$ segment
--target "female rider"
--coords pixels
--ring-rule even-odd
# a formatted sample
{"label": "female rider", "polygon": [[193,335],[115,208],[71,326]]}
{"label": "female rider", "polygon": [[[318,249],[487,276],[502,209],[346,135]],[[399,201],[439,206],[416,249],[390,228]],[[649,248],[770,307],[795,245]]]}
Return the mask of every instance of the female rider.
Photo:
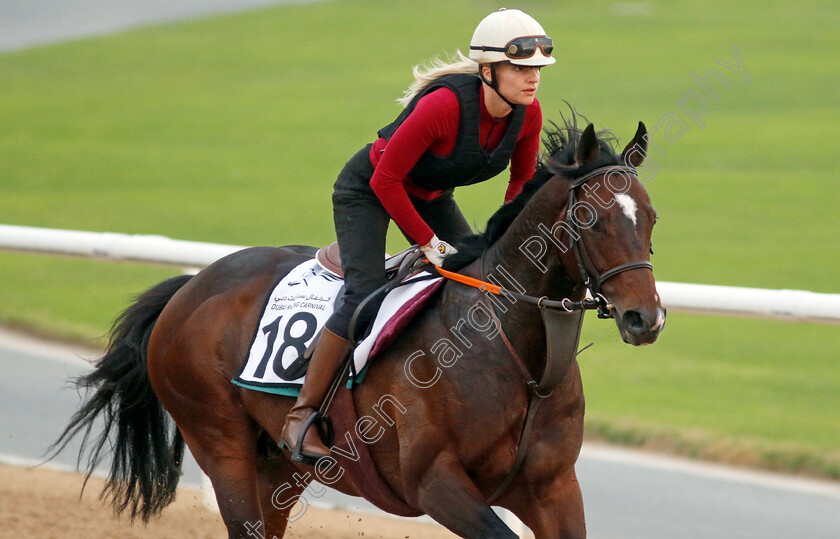
{"label": "female rider", "polygon": [[330,317],[314,351],[300,395],[288,415],[278,444],[291,450],[296,461],[310,463],[331,452],[320,440],[317,429],[307,429],[307,420],[318,410],[338,369],[349,350],[348,329],[350,318],[362,299],[385,283],[384,260],[386,232],[391,219],[416,243],[431,262],[439,266],[447,255],[457,252],[452,244],[472,232],[452,196],[453,188],[491,179],[510,165],[511,175],[504,202],[511,201],[534,172],[539,148],[542,119],[540,105],[535,98],[542,66],[553,64],[552,42],[538,22],[518,9],[502,10],[490,14],[479,23],[471,40],[469,57],[447,64],[438,61],[428,70],[413,69],[416,80],[400,101],[406,107],[396,120],[378,132],[379,139],[360,150],[343,168],[333,188],[334,219],[346,285],[343,305]]}

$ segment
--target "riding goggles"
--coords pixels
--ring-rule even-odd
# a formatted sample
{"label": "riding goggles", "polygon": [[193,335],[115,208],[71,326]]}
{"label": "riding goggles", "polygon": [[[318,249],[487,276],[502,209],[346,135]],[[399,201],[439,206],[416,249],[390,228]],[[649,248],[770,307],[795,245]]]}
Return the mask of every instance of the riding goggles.
{"label": "riding goggles", "polygon": [[533,57],[538,47],[546,57],[550,57],[553,50],[553,42],[551,38],[546,36],[540,36],[538,37],[521,37],[510,41],[504,47],[476,46],[471,46],[471,50],[477,50],[499,52],[503,52],[508,58],[515,59],[523,59]]}

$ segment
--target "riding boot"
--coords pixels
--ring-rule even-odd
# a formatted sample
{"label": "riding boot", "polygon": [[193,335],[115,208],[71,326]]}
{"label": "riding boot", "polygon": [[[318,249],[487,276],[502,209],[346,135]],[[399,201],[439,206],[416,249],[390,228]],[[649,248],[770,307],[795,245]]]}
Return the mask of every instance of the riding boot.
{"label": "riding boot", "polygon": [[314,428],[307,428],[306,422],[320,407],[338,370],[350,349],[348,340],[341,337],[324,328],[314,351],[297,401],[288,414],[278,443],[281,448],[287,448],[295,454],[302,430],[307,429],[300,448],[301,462],[310,463],[322,457],[330,455],[330,451],[322,442],[319,435],[317,425],[310,425]]}

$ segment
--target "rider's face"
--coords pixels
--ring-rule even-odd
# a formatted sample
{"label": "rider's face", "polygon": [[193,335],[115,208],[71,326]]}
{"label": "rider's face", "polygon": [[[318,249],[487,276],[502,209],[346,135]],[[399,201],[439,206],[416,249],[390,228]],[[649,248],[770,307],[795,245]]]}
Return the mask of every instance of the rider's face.
{"label": "rider's face", "polygon": [[540,67],[533,67],[519,66],[508,63],[500,63],[496,65],[496,74],[499,92],[513,104],[529,105],[534,101],[540,80]]}

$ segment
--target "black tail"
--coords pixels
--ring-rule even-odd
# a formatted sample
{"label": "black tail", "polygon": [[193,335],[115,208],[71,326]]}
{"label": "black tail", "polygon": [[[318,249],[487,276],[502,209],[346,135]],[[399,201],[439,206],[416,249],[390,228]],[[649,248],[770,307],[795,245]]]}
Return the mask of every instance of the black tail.
{"label": "black tail", "polygon": [[[85,390],[85,401],[59,438],[48,451],[53,456],[65,448],[69,440],[82,433],[82,444],[77,462],[79,467],[87,453],[86,480],[107,455],[108,447],[114,454],[107,483],[99,497],[109,499],[116,514],[129,510],[132,520],[139,515],[146,522],[174,500],[184,452],[184,439],[160,404],[150,385],[146,367],[148,341],[155,323],[167,302],[191,277],[179,276],[163,282],[145,292],[114,321],[106,354],[95,365],[94,371],[75,380],[76,387]],[[94,424],[100,416],[104,422],[104,430],[92,439]]]}

